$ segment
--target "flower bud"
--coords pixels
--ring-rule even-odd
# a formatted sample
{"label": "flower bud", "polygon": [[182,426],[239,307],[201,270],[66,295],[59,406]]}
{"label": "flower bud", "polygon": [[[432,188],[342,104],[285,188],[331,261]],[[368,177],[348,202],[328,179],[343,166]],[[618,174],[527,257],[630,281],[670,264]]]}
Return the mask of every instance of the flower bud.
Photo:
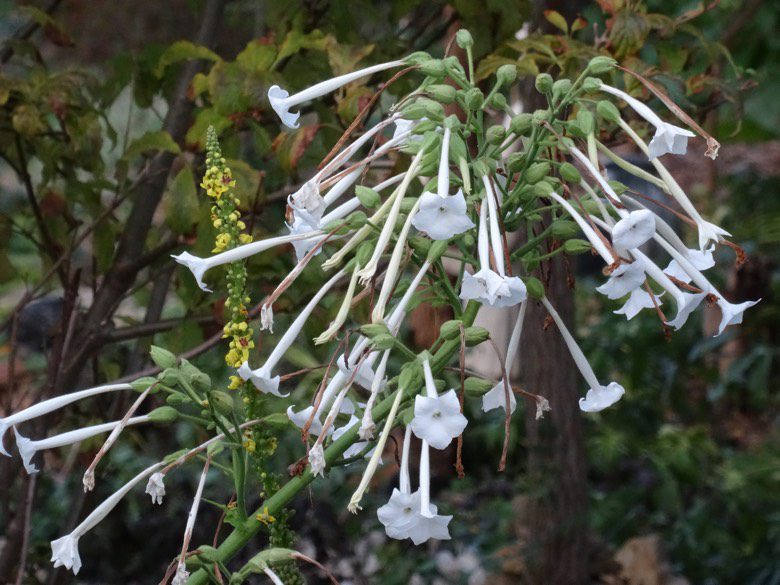
{"label": "flower bud", "polygon": [[492,389],[493,383],[490,381],[475,377],[467,377],[464,382],[464,390],[467,395],[474,397],[480,397]]}
{"label": "flower bud", "polygon": [[366,186],[358,185],[355,189],[356,195],[361,204],[368,209],[372,209],[378,207],[381,201],[381,196],[374,190]]}
{"label": "flower bud", "polygon": [[513,117],[510,122],[509,127],[510,131],[519,136],[526,135],[531,130],[533,122],[533,116],[529,113],[522,113]]}
{"label": "flower bud", "polygon": [[181,375],[177,369],[173,368],[167,368],[162,372],[158,375],[158,379],[167,386],[174,386],[178,384],[181,380]]}
{"label": "flower bud", "polygon": [[169,394],[166,398],[166,403],[173,405],[179,405],[191,402],[191,399],[187,396],[180,393],[176,392]]}
{"label": "flower bud", "polygon": [[535,86],[536,90],[540,93],[547,94],[552,90],[553,84],[553,79],[551,75],[547,73],[540,73],[535,80]]}
{"label": "flower bud", "polygon": [[410,213],[414,207],[418,199],[414,197],[405,197],[402,201],[400,207],[400,212],[404,214]]}
{"label": "flower bud", "polygon": [[505,96],[501,93],[494,93],[490,99],[489,104],[492,107],[499,110],[505,110],[508,106],[507,100]]}
{"label": "flower bud", "polygon": [[469,110],[475,111],[480,109],[484,101],[484,95],[479,88],[474,87],[466,91],[464,97],[464,101],[465,107]]}
{"label": "flower bud", "polygon": [[440,330],[440,336],[447,340],[454,339],[460,335],[460,329],[462,325],[462,320],[448,320],[441,325]]}
{"label": "flower bud", "polygon": [[589,72],[597,75],[608,72],[617,65],[617,61],[611,57],[605,56],[597,56],[590,60],[587,69]]}
{"label": "flower bud", "polygon": [[398,387],[405,390],[418,387],[422,381],[422,373],[420,365],[415,361],[406,363],[402,368],[398,378]]}
{"label": "flower bud", "polygon": [[608,121],[613,122],[618,122],[620,119],[620,115],[619,111],[615,105],[611,102],[607,100],[602,100],[597,103],[596,109],[598,114],[603,118]]}
{"label": "flower bud", "polygon": [[563,246],[565,253],[572,255],[576,255],[590,251],[592,246],[588,241],[580,239],[570,239],[565,242]]}
{"label": "flower bud", "polygon": [[446,71],[450,76],[464,78],[465,76],[465,72],[458,58],[454,56],[450,56],[443,59],[444,66]]}
{"label": "flower bud", "polygon": [[142,377],[130,383],[134,391],[140,393],[145,391],[151,386],[158,382],[157,378],[149,377]]}
{"label": "flower bud", "polygon": [[554,238],[560,240],[565,240],[574,237],[579,234],[579,228],[577,223],[573,221],[565,219],[557,219],[551,223],[551,233]]}
{"label": "flower bud", "polygon": [[432,99],[445,104],[449,104],[455,101],[457,93],[456,87],[446,84],[436,84],[428,86],[426,91],[430,95]]}
{"label": "flower bud", "polygon": [[174,408],[170,406],[161,406],[151,411],[148,415],[150,421],[157,423],[170,423],[176,421],[180,413]]}
{"label": "flower bud", "polygon": [[457,134],[452,134],[450,139],[449,150],[450,158],[455,161],[468,158],[468,152],[465,141]]}
{"label": "flower bud", "polygon": [[453,130],[459,128],[461,124],[456,115],[453,114],[446,117],[443,122],[443,126],[448,129]]}
{"label": "flower bud", "polygon": [[525,160],[525,154],[516,152],[509,155],[506,159],[505,165],[508,171],[513,172],[519,172],[522,168],[524,164]]}
{"label": "flower bud", "polygon": [[557,101],[558,100],[568,93],[572,86],[571,80],[567,79],[561,79],[556,81],[555,81],[552,87],[552,91],[553,99]]}
{"label": "flower bud", "polygon": [[600,91],[603,82],[599,79],[594,77],[586,77],[583,83],[583,88],[587,93],[591,94]]}
{"label": "flower bud", "polygon": [[427,255],[431,245],[432,241],[428,238],[422,235],[418,235],[408,239],[408,243],[413,250],[423,255]]}
{"label": "flower bud", "polygon": [[217,412],[223,415],[230,415],[234,409],[234,402],[232,396],[226,392],[218,391],[214,391],[209,394],[209,404],[212,405]]}
{"label": "flower bud", "polygon": [[385,334],[389,334],[389,330],[387,326],[383,323],[369,323],[371,324],[366,324],[360,327],[361,334],[371,339],[377,336]]}
{"label": "flower bud", "polygon": [[594,132],[595,128],[595,122],[593,114],[589,111],[585,109],[580,109],[576,117],[577,124],[585,135],[589,134]]}
{"label": "flower bud", "polygon": [[446,76],[446,71],[443,62],[439,59],[430,59],[421,63],[420,62],[418,69],[424,75],[438,79],[442,78]]}
{"label": "flower bud", "polygon": [[499,145],[504,139],[506,135],[506,131],[502,126],[498,125],[493,125],[487,129],[486,134],[486,140],[488,144],[495,145]]}
{"label": "flower bud", "polygon": [[472,47],[474,42],[471,33],[466,29],[461,29],[457,31],[455,38],[456,44],[462,49],[466,49]]}
{"label": "flower bud", "polygon": [[562,164],[559,168],[559,174],[566,182],[574,184],[578,184],[581,182],[582,178],[580,173],[576,167],[570,163],[567,162]]}
{"label": "flower bud", "polygon": [[540,109],[533,112],[532,119],[535,124],[540,124],[550,119],[550,111],[547,109]]}
{"label": "flower bud", "polygon": [[154,363],[159,367],[164,369],[175,367],[176,363],[176,356],[171,352],[158,346],[152,345],[150,349],[150,355]]}
{"label": "flower bud", "polygon": [[487,176],[491,174],[491,168],[487,161],[483,158],[473,161],[472,168],[476,176],[479,177]]}
{"label": "flower bud", "polygon": [[523,279],[525,284],[528,296],[534,299],[539,300],[545,296],[545,292],[543,283],[538,279],[534,277],[530,276]]}
{"label": "flower bud", "polygon": [[389,333],[384,333],[371,338],[371,343],[374,348],[379,351],[384,351],[392,349],[396,343],[396,338]]}
{"label": "flower bud", "polygon": [[419,120],[426,117],[427,114],[426,109],[423,105],[417,102],[413,102],[402,109],[401,113],[401,117],[408,120]]}
{"label": "flower bud", "polygon": [[479,326],[472,326],[465,329],[465,338],[467,346],[475,346],[487,340],[491,336],[488,330]]}
{"label": "flower bud", "polygon": [[199,371],[192,374],[189,378],[190,382],[195,389],[201,392],[208,392],[211,388],[212,385],[210,377],[206,374]]}
{"label": "flower bud", "polygon": [[543,180],[533,185],[533,193],[538,197],[545,197],[549,196],[554,189],[552,184],[545,180]]}
{"label": "flower bud", "polygon": [[432,263],[436,261],[447,251],[448,245],[448,240],[438,240],[433,242],[429,250],[426,258],[429,263]]}
{"label": "flower bud", "polygon": [[358,248],[355,257],[357,262],[360,266],[364,266],[368,263],[370,259],[373,254],[374,248],[374,242],[363,242]]}
{"label": "flower bud", "polygon": [[523,180],[529,184],[534,184],[545,178],[550,171],[550,164],[546,162],[541,162],[530,165],[523,175]]}
{"label": "flower bud", "polygon": [[515,64],[506,64],[501,66],[497,69],[496,74],[497,82],[503,87],[507,86],[515,81],[517,77],[517,68]]}
{"label": "flower bud", "polygon": [[346,219],[348,227],[354,230],[359,229],[367,223],[368,219],[366,215],[363,211],[358,210],[349,215]]}
{"label": "flower bud", "polygon": [[619,181],[615,180],[611,180],[607,182],[613,190],[618,195],[622,194],[629,190],[627,186]]}
{"label": "flower bud", "polygon": [[411,54],[404,59],[405,63],[412,65],[416,65],[432,59],[431,55],[424,51],[418,51]]}

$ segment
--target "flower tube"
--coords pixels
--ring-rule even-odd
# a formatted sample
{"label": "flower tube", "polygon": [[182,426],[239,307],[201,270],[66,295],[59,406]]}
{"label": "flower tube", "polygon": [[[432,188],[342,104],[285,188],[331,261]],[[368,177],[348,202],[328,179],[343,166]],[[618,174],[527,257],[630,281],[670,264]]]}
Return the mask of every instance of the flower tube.
{"label": "flower tube", "polygon": [[491,305],[497,307],[506,307],[515,305],[523,301],[527,295],[526,288],[522,280],[518,277],[510,277],[506,275],[505,256],[505,249],[498,221],[498,211],[496,195],[487,176],[483,176],[483,183],[485,187],[488,207],[489,222],[493,253],[498,274],[505,284],[496,291],[496,299]]}
{"label": "flower tube", "polygon": [[668,153],[682,155],[686,155],[688,139],[697,136],[692,132],[664,121],[646,105],[623,91],[603,83],[600,90],[620,98],[642,117],[657,129],[649,145],[647,156],[651,161],[658,157]]}
{"label": "flower tube", "polygon": [[456,392],[453,388],[440,396],[437,393],[428,358],[422,362],[425,380],[426,396],[419,395],[415,396],[414,417],[410,424],[413,433],[418,437],[437,449],[441,450],[446,448],[454,438],[458,437],[466,427],[468,422],[466,418],[461,412],[461,406]]}
{"label": "flower tube", "polygon": [[[15,427],[13,428],[16,439],[17,447],[22,458],[24,467],[28,474],[34,474],[40,470],[32,463],[32,459],[37,452],[61,447],[77,443],[103,433],[111,431],[120,425],[123,421],[114,421],[72,430],[39,440],[32,440],[21,435]],[[128,426],[150,422],[149,414],[128,419],[126,425]]]}
{"label": "flower tube", "polygon": [[506,409],[507,395],[508,390],[510,413],[514,413],[516,406],[516,399],[511,388],[505,389],[504,380],[509,381],[512,365],[515,361],[520,340],[527,306],[527,300],[522,300],[518,313],[508,344],[504,360],[505,368],[502,377],[496,385],[482,397],[482,410],[485,412],[498,408],[502,408]]}
{"label": "flower tube", "polygon": [[420,494],[419,489],[412,494],[409,473],[409,457],[411,438],[411,428],[406,426],[399,472],[399,487],[394,489],[387,504],[377,508],[377,517],[384,526],[388,536],[398,540],[409,538],[413,528],[420,521]]}
{"label": "flower tube", "polygon": [[560,316],[547,298],[543,296],[541,300],[548,312],[555,322],[579,371],[590,387],[585,398],[580,398],[579,403],[580,409],[585,412],[598,412],[618,402],[625,392],[621,385],[614,381],[605,386],[600,384],[587,359]]}
{"label": "flower tube", "polygon": [[465,300],[476,300],[483,304],[491,306],[496,302],[499,293],[503,292],[506,288],[504,281],[498,273],[490,269],[489,254],[487,205],[484,201],[480,207],[480,213],[478,235],[478,253],[479,269],[471,275],[467,270],[464,274],[459,297]]}
{"label": "flower tube", "polygon": [[436,506],[430,502],[430,471],[429,446],[427,440],[421,440],[421,447],[419,469],[420,515],[418,521],[411,527],[409,536],[414,544],[418,545],[431,539],[442,540],[450,540],[448,526],[453,516],[439,515]]}
{"label": "flower tube", "polygon": [[325,283],[321,287],[288,328],[276,345],[262,367],[252,370],[246,361],[238,369],[239,376],[246,381],[251,381],[257,389],[264,393],[269,393],[279,397],[285,397],[289,395],[280,393],[279,389],[280,375],[273,376],[272,371],[298,337],[309,317],[321,300],[344,275],[345,271],[341,270]]}
{"label": "flower tube", "polygon": [[0,453],[8,457],[12,456],[3,446],[3,438],[6,431],[11,427],[19,424],[47,414],[81,399],[109,392],[120,390],[131,390],[133,387],[129,384],[109,384],[57,396],[34,404],[29,407],[0,419]]}
{"label": "flower tube", "polygon": [[182,549],[178,560],[177,569],[171,585],[186,585],[189,574],[186,570],[185,563],[186,555],[189,545],[197,516],[208,471],[211,457],[207,457],[196,491],[189,513],[185,529]]}
{"label": "flower tube", "polygon": [[598,236],[594,230],[569,203],[555,192],[551,192],[549,196],[561,205],[579,226],[581,230],[591,244],[603,259],[607,265],[613,265],[615,261],[614,257],[606,247],[602,239]]}
{"label": "flower tube", "polygon": [[51,542],[52,555],[51,560],[55,567],[63,566],[72,572],[77,575],[82,565],[78,549],[78,542],[80,538],[106,517],[135,485],[159,469],[163,467],[165,463],[159,462],[145,469],[138,474],[105,500],[91,513],[70,533]]}
{"label": "flower tube", "polygon": [[376,427],[372,417],[372,410],[377,397],[384,381],[387,362],[390,356],[391,350],[386,350],[383,354],[377,369],[371,386],[369,398],[366,403],[361,421],[361,424],[358,433],[361,439],[366,440],[373,439]]}
{"label": "flower tube", "polygon": [[300,112],[289,112],[290,108],[326,95],[354,81],[370,75],[403,65],[403,61],[393,61],[372,66],[323,81],[292,95],[287,91],[276,85],[271,86],[268,91],[268,97],[270,104],[281,120],[284,125],[291,129],[298,129]]}

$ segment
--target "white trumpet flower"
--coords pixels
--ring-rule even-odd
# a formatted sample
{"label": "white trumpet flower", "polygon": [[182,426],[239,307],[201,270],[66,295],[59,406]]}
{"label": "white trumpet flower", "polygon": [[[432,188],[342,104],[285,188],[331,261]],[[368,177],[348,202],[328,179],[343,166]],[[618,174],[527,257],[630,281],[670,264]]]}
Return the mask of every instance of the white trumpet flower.
{"label": "white trumpet flower", "polygon": [[36,418],[50,413],[76,401],[89,397],[109,392],[121,390],[132,390],[131,384],[108,384],[62,395],[34,404],[29,407],[0,419],[0,453],[8,457],[12,455],[3,447],[3,439],[6,431],[13,426]]}
{"label": "white trumpet flower", "polygon": [[410,537],[412,527],[418,522],[420,514],[420,494],[419,490],[412,493],[409,476],[409,455],[411,439],[411,428],[407,426],[405,432],[399,472],[399,488],[394,488],[388,503],[378,508],[377,513],[378,518],[383,525],[388,536],[395,539],[402,540]]}
{"label": "white trumpet flower", "polygon": [[205,483],[209,468],[210,461],[210,457],[207,457],[196,491],[188,516],[184,534],[182,549],[178,561],[176,573],[172,581],[172,585],[185,585],[189,577],[189,573],[186,570],[185,563],[186,555],[194,528]]}
{"label": "white trumpet flower", "polygon": [[279,397],[285,397],[289,395],[280,393],[279,389],[280,375],[273,376],[271,372],[296,340],[310,316],[322,299],[330,290],[344,275],[343,269],[336,274],[322,286],[294,320],[282,337],[276,344],[263,366],[254,370],[250,368],[247,362],[243,363],[238,369],[239,376],[246,381],[251,381],[256,388],[264,393],[269,393]]}
{"label": "white trumpet flower", "polygon": [[615,269],[610,275],[606,283],[596,288],[596,290],[611,299],[618,299],[623,297],[640,287],[645,282],[645,273],[642,261],[637,260],[628,264],[622,264]]}
{"label": "white trumpet flower", "polygon": [[[32,440],[21,435],[15,427],[13,427],[16,438],[17,447],[22,458],[24,467],[28,474],[34,474],[40,470],[31,462],[37,452],[61,447],[77,443],[103,433],[112,431],[122,423],[122,421],[115,421],[106,423],[95,425],[69,431],[40,440]],[[151,418],[147,415],[130,418],[127,422],[127,426],[149,422]]]}
{"label": "white trumpet flower", "polygon": [[298,129],[300,112],[289,112],[290,108],[328,94],[354,81],[370,75],[403,65],[403,61],[393,61],[376,65],[323,81],[292,95],[287,91],[276,85],[271,86],[268,91],[268,97],[270,104],[281,120],[284,125],[291,129]]}
{"label": "white trumpet flower", "polygon": [[468,421],[461,411],[460,403],[455,390],[451,389],[440,396],[437,393],[429,362],[426,358],[423,362],[426,392],[426,396],[419,395],[415,396],[414,417],[410,424],[412,431],[417,437],[426,441],[436,449],[445,449],[453,439],[461,434],[467,425]]}
{"label": "white trumpet flower", "polygon": [[645,243],[655,235],[655,223],[654,214],[649,210],[645,209],[633,211],[622,217],[612,228],[612,242],[615,247],[622,250],[637,248]]}
{"label": "white trumpet flower", "polygon": [[78,542],[80,538],[106,517],[135,485],[162,467],[165,463],[157,463],[145,469],[138,474],[105,500],[77,526],[71,533],[51,542],[52,555],[51,560],[56,568],[62,566],[71,571],[77,575],[82,565],[78,549]]}
{"label": "white trumpet flower", "polygon": [[499,294],[506,296],[507,290],[506,284],[501,275],[491,269],[489,261],[488,220],[488,205],[483,202],[480,208],[480,213],[478,235],[478,253],[479,269],[473,273],[465,272],[461,286],[460,298],[466,300],[476,300],[483,304],[492,306],[497,302]]}
{"label": "white trumpet flower", "polygon": [[656,128],[655,134],[649,145],[648,158],[652,160],[667,153],[681,155],[686,155],[688,139],[697,136],[693,132],[663,121],[655,112],[643,103],[623,91],[602,83],[601,90],[620,98],[642,117]]}
{"label": "white trumpet flower", "polygon": [[409,537],[416,546],[431,539],[440,540],[450,540],[448,526],[453,516],[439,515],[436,506],[430,502],[430,473],[429,446],[427,440],[422,440],[420,457],[419,470],[420,513],[418,519],[410,528]]}
{"label": "white trumpet flower", "polygon": [[506,411],[507,401],[507,390],[508,390],[510,413],[514,412],[517,402],[511,387],[506,390],[504,380],[509,381],[512,365],[515,361],[520,340],[522,333],[522,329],[527,307],[527,302],[525,299],[521,304],[519,310],[510,338],[507,348],[504,361],[505,367],[504,375],[500,381],[489,391],[482,396],[482,410],[485,412],[498,408],[504,408]]}
{"label": "white trumpet flower", "polygon": [[632,290],[629,297],[621,308],[612,312],[615,314],[620,314],[625,316],[627,320],[632,320],[642,309],[652,309],[662,304],[661,300],[657,294],[652,296],[647,291],[640,288]]}
{"label": "white trumpet flower", "polygon": [[145,489],[145,493],[151,496],[152,504],[162,504],[164,496],[166,495],[164,480],[165,475],[159,471],[151,475],[148,481]]}
{"label": "white trumpet flower", "polygon": [[383,354],[371,385],[371,392],[365,406],[358,433],[360,438],[364,440],[369,440],[374,438],[376,427],[372,417],[372,410],[377,397],[385,381],[385,373],[387,364],[391,350],[386,350]]}
{"label": "white trumpet flower", "polygon": [[582,411],[587,412],[598,412],[616,403],[622,397],[625,392],[624,388],[616,382],[611,382],[605,386],[600,384],[587,359],[560,316],[547,298],[543,297],[542,302],[555,323],[579,371],[590,387],[584,398],[580,398],[579,404]]}
{"label": "white trumpet flower", "polygon": [[[695,249],[690,249],[686,248],[682,253],[695,268],[700,271],[707,270],[715,265],[715,261],[711,250],[702,251]],[[664,270],[665,273],[685,283],[690,283],[692,279],[690,275],[682,268],[677,260],[672,259]]]}

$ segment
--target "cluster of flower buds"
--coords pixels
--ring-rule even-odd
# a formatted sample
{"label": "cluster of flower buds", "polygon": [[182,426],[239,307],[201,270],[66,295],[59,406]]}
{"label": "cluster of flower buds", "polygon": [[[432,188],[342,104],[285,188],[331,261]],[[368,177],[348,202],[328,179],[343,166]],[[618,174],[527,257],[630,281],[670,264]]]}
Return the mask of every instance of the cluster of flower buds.
{"label": "cluster of flower buds", "polygon": [[[292,95],[275,85],[267,93],[271,105],[287,128],[298,129],[301,115],[295,108],[376,73],[403,68],[398,74],[422,75],[421,84],[356,137],[348,133],[312,177],[288,197],[287,224],[277,236],[246,243],[224,160],[210,157],[204,186],[215,200],[214,223],[223,235],[212,257],[201,258],[185,252],[173,258],[190,269],[203,291],[205,274],[217,265],[242,266],[242,260],[277,246],[293,244],[295,266],[261,305],[261,329],[273,330],[273,304],[305,270],[324,273],[322,285],[289,324],[260,365],[249,351],[252,332],[244,322],[244,298],[224,334],[245,343],[231,361],[238,379],[273,400],[287,399],[296,388],[292,383],[282,392],[284,358],[325,296],[340,287],[340,305],[330,324],[313,342],[332,345],[332,356],[318,391],[301,407],[289,405],[286,416],[310,438],[307,476],[324,475],[327,465],[369,459],[348,509],[357,512],[394,426],[405,425],[399,486],[377,513],[389,537],[420,542],[448,538],[451,516],[439,515],[430,495],[430,449],[444,450],[468,428],[462,405],[466,397],[480,397],[483,411],[502,408],[511,417],[519,393],[541,415],[552,406],[544,398],[511,386],[508,373],[518,354],[527,304],[541,303],[558,329],[588,387],[578,405],[588,414],[613,406],[626,392],[618,382],[602,383],[547,296],[543,282],[531,275],[541,262],[556,255],[591,251],[603,260],[606,281],[595,289],[609,299],[625,301],[617,312],[631,319],[644,309],[654,310],[665,326],[679,329],[703,300],[718,305],[722,314],[719,331],[741,322],[744,311],[758,301],[730,303],[702,272],[714,265],[713,250],[730,234],[704,219],[660,160],[666,154],[684,155],[692,132],[667,122],[643,103],[602,80],[616,64],[608,57],[595,57],[575,81],[539,74],[535,87],[547,98],[548,108],[531,112],[514,112],[503,94],[517,79],[515,65],[500,66],[487,96],[474,82],[470,35],[462,30],[455,39],[470,58],[467,69],[454,57],[436,59],[421,53],[330,79]],[[157,381],[176,408],[201,407],[200,419],[238,445],[247,444],[234,424],[240,409],[231,394],[213,389],[209,377],[157,349],[156,361],[165,369]],[[462,376],[459,384],[445,392],[444,368],[455,363],[458,352],[487,340],[491,333],[472,324],[481,306],[504,308],[515,324],[503,355],[500,381]],[[668,194],[682,221],[697,230],[698,246],[691,249],[653,209],[655,202],[607,179],[598,153]],[[77,540],[139,480],[149,477],[147,491],[156,503],[163,499],[165,470],[160,463],[142,472],[68,536],[52,543],[55,562],[79,570]],[[449,305],[455,317],[442,325],[438,339],[430,349],[416,354],[398,335],[409,311],[423,301]],[[620,129],[647,157],[656,174],[637,168],[600,142],[601,129]],[[0,431],[51,410],[43,403],[0,420]],[[409,466],[412,434],[421,441],[417,489],[412,491]],[[410,162],[403,173],[384,177],[375,163],[389,157]],[[370,323],[350,323],[353,308],[362,301],[370,305]],[[85,396],[121,388],[113,385],[63,396],[56,407]],[[22,446],[28,452],[65,443],[54,437]],[[651,243],[667,257],[665,269],[647,255]],[[111,423],[81,430],[87,436],[112,429]],[[648,145],[639,134],[646,122],[654,133]],[[640,116],[630,126],[618,106]],[[673,319],[662,310],[662,299],[674,305]],[[125,419],[124,425],[155,420],[149,416]],[[209,133],[210,152],[219,152],[215,134]],[[187,571],[181,560],[176,576],[182,583]],[[256,571],[265,570],[268,564],[258,561]],[[526,237],[517,245],[514,231]]]}

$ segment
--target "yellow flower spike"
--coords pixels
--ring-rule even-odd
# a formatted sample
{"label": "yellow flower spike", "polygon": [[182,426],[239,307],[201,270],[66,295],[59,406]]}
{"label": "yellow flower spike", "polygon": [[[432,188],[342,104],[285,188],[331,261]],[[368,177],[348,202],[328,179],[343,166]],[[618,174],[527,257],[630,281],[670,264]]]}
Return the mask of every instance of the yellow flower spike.
{"label": "yellow flower spike", "polygon": [[229,378],[230,382],[227,389],[234,390],[240,387],[243,381],[239,376],[230,376]]}
{"label": "yellow flower spike", "polygon": [[270,514],[266,505],[261,513],[256,514],[256,519],[267,526],[276,521],[275,517]]}

